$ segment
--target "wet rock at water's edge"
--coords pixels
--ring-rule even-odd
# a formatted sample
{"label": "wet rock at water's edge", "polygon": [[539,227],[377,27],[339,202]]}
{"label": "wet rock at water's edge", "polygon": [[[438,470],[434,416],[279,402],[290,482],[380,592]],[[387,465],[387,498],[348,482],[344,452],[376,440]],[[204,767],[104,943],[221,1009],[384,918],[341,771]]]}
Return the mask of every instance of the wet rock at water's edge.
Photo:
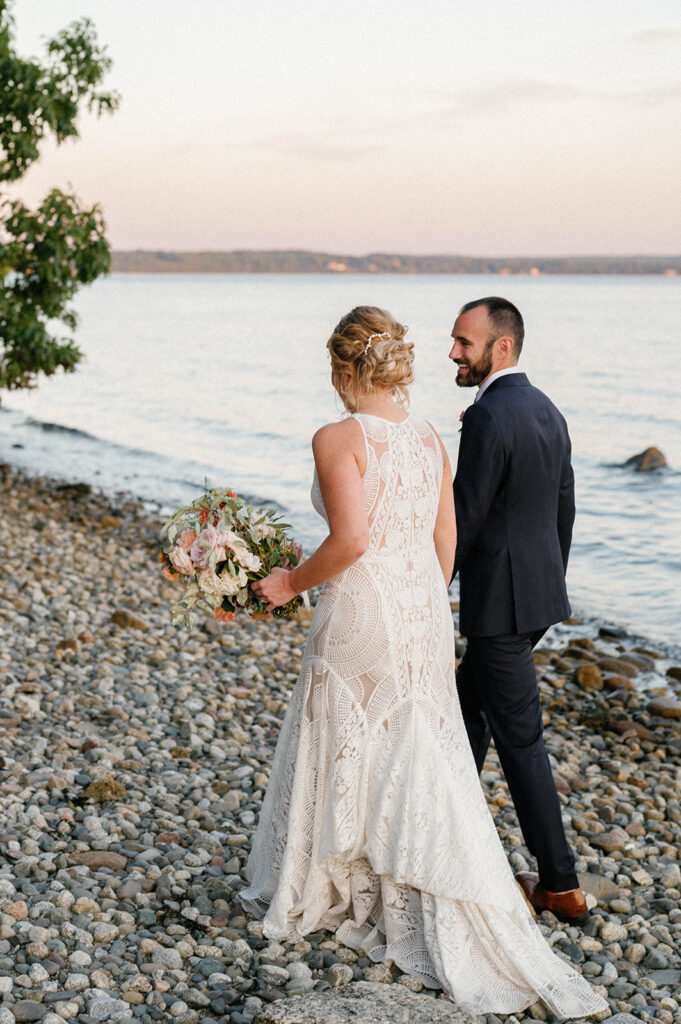
{"label": "wet rock at water's edge", "polygon": [[657,447],[653,446],[647,448],[643,451],[631,457],[624,462],[622,466],[632,468],[637,472],[647,472],[666,467],[668,464],[665,456]]}

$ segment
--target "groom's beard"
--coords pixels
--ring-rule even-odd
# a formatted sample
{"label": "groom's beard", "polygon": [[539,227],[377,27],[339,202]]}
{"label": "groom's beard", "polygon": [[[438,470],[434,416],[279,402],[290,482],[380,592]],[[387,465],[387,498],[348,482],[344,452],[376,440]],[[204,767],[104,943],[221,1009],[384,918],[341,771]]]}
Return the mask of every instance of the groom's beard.
{"label": "groom's beard", "polygon": [[461,387],[467,387],[478,386],[492,372],[492,345],[489,345],[477,363],[470,363],[464,360],[456,360],[458,368],[456,379],[456,384]]}

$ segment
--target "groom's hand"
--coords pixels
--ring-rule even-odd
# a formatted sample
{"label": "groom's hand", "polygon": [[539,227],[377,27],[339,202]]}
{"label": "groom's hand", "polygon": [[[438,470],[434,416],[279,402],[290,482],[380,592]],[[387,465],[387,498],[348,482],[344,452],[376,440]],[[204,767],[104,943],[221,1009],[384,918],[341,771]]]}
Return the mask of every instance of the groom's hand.
{"label": "groom's hand", "polygon": [[267,611],[271,611],[275,608],[285,604],[292,600],[296,596],[296,592],[291,585],[290,580],[291,573],[287,570],[275,567],[267,577],[252,584],[252,589],[256,594],[266,605]]}

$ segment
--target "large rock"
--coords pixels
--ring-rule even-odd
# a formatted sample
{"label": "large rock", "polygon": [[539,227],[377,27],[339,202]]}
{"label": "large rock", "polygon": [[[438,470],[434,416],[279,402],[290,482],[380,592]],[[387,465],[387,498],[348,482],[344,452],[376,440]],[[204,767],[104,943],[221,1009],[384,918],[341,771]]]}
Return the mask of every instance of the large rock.
{"label": "large rock", "polygon": [[33,1000],[20,1000],[12,1005],[11,1011],[14,1015],[15,1021],[20,1022],[33,1022],[41,1020],[46,1014],[46,1008],[43,1004]]}
{"label": "large rock", "polygon": [[603,689],[603,678],[600,670],[596,665],[586,664],[575,669],[573,679],[583,689],[589,691],[597,691]]}
{"label": "large rock", "polygon": [[148,629],[147,623],[137,616],[125,609],[116,609],[109,620],[114,624],[122,628],[134,629],[143,631]]}
{"label": "large rock", "polygon": [[637,689],[636,682],[627,676],[616,674],[604,674],[603,679],[605,688],[611,691],[622,690],[633,691]]}
{"label": "large rock", "polygon": [[597,665],[603,671],[626,676],[630,678],[635,678],[640,670],[627,659],[606,657],[598,660]]}
{"label": "large rock", "polygon": [[578,876],[579,885],[585,893],[590,893],[594,896],[601,902],[607,902],[618,897],[619,893],[619,886],[613,881],[605,876],[588,873],[580,873]]}
{"label": "large rock", "polygon": [[607,832],[600,833],[591,837],[590,840],[591,845],[603,850],[607,855],[615,851],[622,851],[626,847],[632,843],[632,838],[622,829],[617,827]]}
{"label": "large rock", "polygon": [[651,713],[663,717],[681,719],[681,701],[671,697],[657,696],[650,700],[647,706],[647,710]]}
{"label": "large rock", "polygon": [[[602,731],[608,731],[623,735],[635,736],[639,739],[654,742],[660,738],[652,731],[627,715],[614,710],[610,713],[604,713],[599,716],[597,726]],[[591,721],[596,725],[595,719]]]}
{"label": "large rock", "polygon": [[657,447],[651,446],[630,458],[623,463],[624,466],[633,468],[636,472],[646,472],[666,467],[667,463],[666,457]]}
{"label": "large rock", "polygon": [[571,660],[594,662],[598,660],[598,655],[589,650],[573,644],[565,648],[562,652],[562,657]]}
{"label": "large rock", "polygon": [[107,775],[90,783],[83,791],[83,796],[93,800],[98,803],[105,803],[115,801],[122,802],[128,799],[128,794],[125,786],[110,775]]}
{"label": "large rock", "polygon": [[641,651],[633,651],[621,655],[619,661],[627,662],[642,671],[646,672],[655,671],[656,667],[655,658]]}
{"label": "large rock", "polygon": [[264,1007],[255,1018],[253,1024],[413,1024],[422,1024],[478,1024],[478,1017],[457,1008],[452,1003],[425,995],[411,993],[403,985],[357,982],[338,990],[311,993],[274,1002]]}
{"label": "large rock", "polygon": [[658,987],[675,986],[681,984],[681,970],[668,969],[650,971],[645,977],[655,982]]}
{"label": "large rock", "polygon": [[[607,1018],[607,1024],[640,1024],[639,1018],[629,1013],[618,1013]],[[592,1019],[601,1019],[597,1017]]]}
{"label": "large rock", "polygon": [[100,519],[100,526],[107,529],[116,529],[120,527],[123,521],[121,517],[109,514],[105,514]]}
{"label": "large rock", "polygon": [[77,864],[85,865],[93,870],[101,868],[108,868],[115,871],[119,871],[126,867],[127,859],[124,855],[112,851],[96,850],[91,850],[74,854],[72,859]]}

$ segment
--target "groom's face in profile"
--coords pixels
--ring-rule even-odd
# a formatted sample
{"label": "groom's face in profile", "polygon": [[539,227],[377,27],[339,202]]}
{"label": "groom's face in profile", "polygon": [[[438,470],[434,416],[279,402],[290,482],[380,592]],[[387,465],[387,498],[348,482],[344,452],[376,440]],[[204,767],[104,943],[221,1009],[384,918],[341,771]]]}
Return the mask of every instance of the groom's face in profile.
{"label": "groom's face in profile", "polygon": [[454,344],[448,356],[458,365],[456,384],[461,387],[479,386],[492,371],[495,339],[486,306],[480,306],[460,315],[455,322],[452,332]]}

